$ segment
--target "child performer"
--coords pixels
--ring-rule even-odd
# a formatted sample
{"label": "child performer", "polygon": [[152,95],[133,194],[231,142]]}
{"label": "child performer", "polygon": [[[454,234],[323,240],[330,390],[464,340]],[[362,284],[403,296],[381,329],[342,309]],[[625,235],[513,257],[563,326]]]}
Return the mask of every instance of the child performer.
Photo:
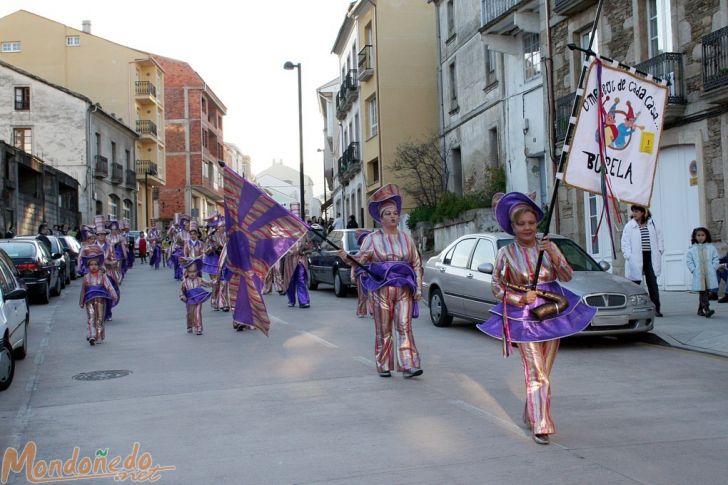
{"label": "child performer", "polygon": [[202,287],[212,288],[212,282],[202,279],[199,275],[196,262],[192,260],[186,269],[182,282],[180,290],[180,300],[186,303],[187,315],[187,333],[192,333],[194,327],[196,335],[203,335],[202,310],[202,304],[211,297],[211,293]]}
{"label": "child performer", "polygon": [[204,247],[203,243],[199,238],[200,233],[199,232],[197,221],[191,221],[190,224],[189,237],[183,244],[183,255],[181,259],[183,265],[185,266],[189,265],[191,261],[195,261],[198,267],[202,267],[202,259],[204,251]]}
{"label": "child performer", "polygon": [[84,263],[88,270],[83,279],[80,296],[80,307],[86,310],[88,327],[87,340],[92,347],[96,342],[101,343],[105,338],[104,322],[106,318],[107,311],[118,302],[118,295],[109,278],[100,269],[104,257],[102,253],[90,256],[84,256]]}
{"label": "child performer", "polygon": [[712,244],[712,238],[708,229],[704,227],[699,227],[693,230],[691,237],[691,241],[692,245],[689,249],[687,254],[686,263],[693,276],[692,281],[692,291],[699,291],[699,304],[697,315],[709,318],[716,312],[709,307],[709,295],[711,290],[717,292],[719,284],[717,279],[716,270],[724,266],[719,263],[719,257],[716,249]]}

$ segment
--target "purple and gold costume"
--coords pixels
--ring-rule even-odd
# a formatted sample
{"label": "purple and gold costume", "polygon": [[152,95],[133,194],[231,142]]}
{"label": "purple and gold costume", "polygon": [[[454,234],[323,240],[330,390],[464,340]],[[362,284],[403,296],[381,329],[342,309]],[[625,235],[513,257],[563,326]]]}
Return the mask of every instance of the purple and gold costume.
{"label": "purple and gold costume", "polygon": [[203,288],[206,287],[211,288],[213,283],[198,276],[192,277],[184,276],[180,289],[180,298],[185,297],[187,322],[187,328],[188,332],[194,330],[197,334],[201,334],[203,330],[202,313],[202,305],[206,300],[210,298],[211,293]]}
{"label": "purple and gold costume", "polygon": [[100,270],[94,274],[90,272],[84,275],[80,295],[80,305],[86,310],[87,316],[87,324],[88,328],[87,337],[88,341],[102,342],[105,337],[104,323],[108,310],[118,302],[118,295],[110,279]]}
{"label": "purple and gold costume", "polygon": [[299,241],[291,247],[284,257],[283,267],[284,265],[282,284],[286,291],[288,298],[288,306],[295,306],[297,300],[300,307],[309,307],[310,301],[306,280],[307,282],[308,259],[306,255],[309,247],[306,241]]}

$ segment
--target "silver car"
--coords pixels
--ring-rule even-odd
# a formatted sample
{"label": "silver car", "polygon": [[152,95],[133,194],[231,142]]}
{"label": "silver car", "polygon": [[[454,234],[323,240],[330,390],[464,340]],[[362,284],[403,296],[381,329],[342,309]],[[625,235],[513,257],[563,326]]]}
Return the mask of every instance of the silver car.
{"label": "silver car", "polygon": [[[505,233],[482,233],[463,236],[452,243],[438,255],[428,259],[424,269],[423,296],[427,298],[433,325],[440,327],[450,326],[454,316],[478,322],[486,321],[491,315],[488,310],[498,303],[491,290],[492,275],[477,269],[492,271],[497,250],[513,241],[513,237]],[[574,270],[573,279],[562,285],[581,297],[585,303],[598,309],[596,316],[589,326],[578,335],[615,335],[648,332],[654,327],[655,309],[644,288],[622,277],[609,273],[609,264],[605,262],[598,263],[573,241],[564,237],[550,234],[550,239],[557,245]]]}

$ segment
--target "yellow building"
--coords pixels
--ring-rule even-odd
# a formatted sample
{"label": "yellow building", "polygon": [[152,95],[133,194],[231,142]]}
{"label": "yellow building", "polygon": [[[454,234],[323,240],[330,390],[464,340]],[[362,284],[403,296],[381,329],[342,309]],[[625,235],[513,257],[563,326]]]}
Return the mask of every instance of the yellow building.
{"label": "yellow building", "polygon": [[54,83],[80,93],[99,103],[105,112],[110,113],[140,135],[136,145],[136,159],[134,165],[124,168],[135,172],[138,186],[137,219],[140,230],[147,227],[149,219],[158,217],[157,192],[154,188],[165,185],[165,161],[164,71],[151,54],[115,43],[91,34],[91,23],[85,20],[82,31],[24,10],[20,10],[0,19],[0,37],[3,47],[0,51],[0,59]]}
{"label": "yellow building", "polygon": [[[438,132],[437,45],[434,10],[423,1],[372,2],[365,0],[357,0],[350,8],[334,47],[334,52],[342,42],[349,23],[353,21],[358,55],[351,65],[357,69],[359,111],[361,115],[361,163],[365,179],[367,197],[384,184],[397,182],[403,190],[411,181],[403,180],[391,170],[397,146],[402,143],[421,139]],[[404,193],[403,212],[408,213],[416,204]],[[364,209],[364,225],[369,228],[374,223]],[[340,55],[340,63],[345,64],[347,58]]]}

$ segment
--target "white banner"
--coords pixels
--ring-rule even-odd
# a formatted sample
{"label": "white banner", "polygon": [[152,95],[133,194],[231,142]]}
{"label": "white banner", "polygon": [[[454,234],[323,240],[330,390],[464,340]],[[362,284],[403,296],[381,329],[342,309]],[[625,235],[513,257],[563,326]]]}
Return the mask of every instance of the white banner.
{"label": "white banner", "polygon": [[[601,73],[602,103],[606,122],[603,127],[606,150],[606,172],[614,196],[622,202],[650,207],[657,157],[669,88],[622,69],[603,64]],[[597,63],[593,61],[589,68],[585,88],[577,118],[563,183],[594,193],[601,193],[601,177],[602,163],[598,141],[599,115]]]}

